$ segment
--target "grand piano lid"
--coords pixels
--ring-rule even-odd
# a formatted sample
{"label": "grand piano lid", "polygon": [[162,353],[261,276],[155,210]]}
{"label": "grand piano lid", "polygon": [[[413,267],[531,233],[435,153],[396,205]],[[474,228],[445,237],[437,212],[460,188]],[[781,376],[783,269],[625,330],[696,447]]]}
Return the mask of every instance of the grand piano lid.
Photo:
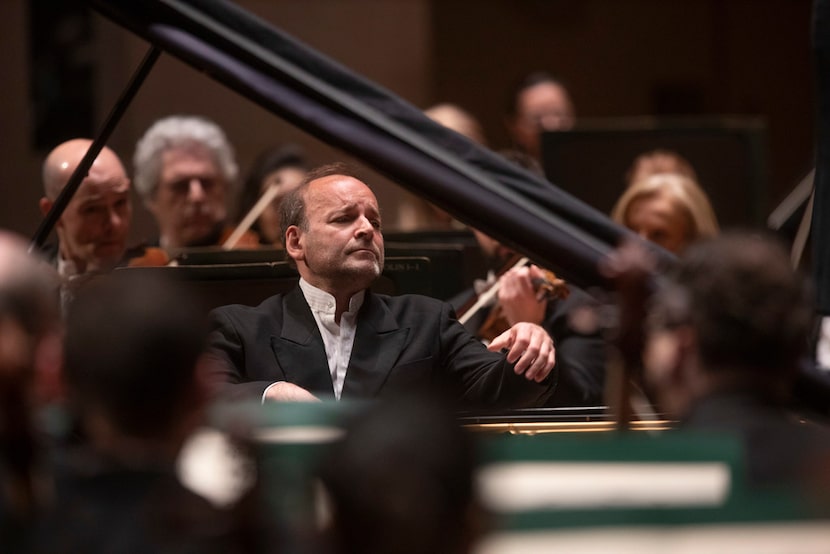
{"label": "grand piano lid", "polygon": [[[417,108],[237,6],[224,0],[91,0],[92,5],[102,14],[326,143],[342,149],[417,194],[443,208],[463,222],[480,229],[581,286],[607,284],[597,270],[597,263],[625,236],[635,235],[612,222],[608,217],[551,184],[427,118]],[[655,256],[670,263],[674,256],[654,246]]]}

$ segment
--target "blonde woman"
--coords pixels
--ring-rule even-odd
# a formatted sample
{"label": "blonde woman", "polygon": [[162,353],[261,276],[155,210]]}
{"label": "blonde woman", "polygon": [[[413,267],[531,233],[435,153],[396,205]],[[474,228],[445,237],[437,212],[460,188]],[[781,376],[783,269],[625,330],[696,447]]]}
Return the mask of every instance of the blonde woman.
{"label": "blonde woman", "polygon": [[642,237],[655,243],[672,252],[679,254],[691,243],[699,238],[712,237],[718,234],[719,228],[715,214],[707,195],[695,181],[687,177],[671,173],[661,173],[649,176],[634,182],[622,195],[612,210],[611,216],[614,221],[631,229]]}

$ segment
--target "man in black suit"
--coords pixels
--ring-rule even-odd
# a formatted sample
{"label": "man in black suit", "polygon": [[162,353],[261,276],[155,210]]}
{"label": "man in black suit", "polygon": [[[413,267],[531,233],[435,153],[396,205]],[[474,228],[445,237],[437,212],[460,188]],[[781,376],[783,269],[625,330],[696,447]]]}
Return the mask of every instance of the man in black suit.
{"label": "man in black suit", "polygon": [[790,394],[800,360],[806,350],[812,315],[812,304],[803,278],[792,270],[789,255],[781,245],[761,235],[746,233],[733,233],[690,246],[654,300],[645,349],[645,377],[661,409],[680,420],[683,428],[734,434],[742,441],[745,450],[749,483],[756,486],[796,483],[811,475],[810,470],[827,463],[830,450],[830,432],[825,426],[801,422],[798,414],[791,409]]}
{"label": "man in black suit", "polygon": [[281,207],[282,237],[286,251],[301,275],[299,287],[284,295],[273,296],[257,307],[233,305],[213,311],[211,348],[234,396],[260,397],[264,400],[312,400],[320,397],[367,398],[424,388],[444,390],[469,407],[535,405],[549,396],[553,385],[549,375],[556,359],[551,337],[538,325],[527,323],[515,325],[485,348],[456,321],[450,306],[434,299],[412,295],[393,297],[374,294],[367,289],[382,271],[384,255],[380,213],[375,195],[347,166],[337,164],[312,171],[301,186],[286,197]]}

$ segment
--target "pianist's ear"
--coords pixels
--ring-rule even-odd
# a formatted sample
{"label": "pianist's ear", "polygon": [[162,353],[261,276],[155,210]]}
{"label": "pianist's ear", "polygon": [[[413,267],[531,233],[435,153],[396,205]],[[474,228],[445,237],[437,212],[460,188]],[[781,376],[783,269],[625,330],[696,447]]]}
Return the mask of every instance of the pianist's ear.
{"label": "pianist's ear", "polygon": [[304,241],[302,241],[302,231],[297,225],[291,225],[286,230],[286,237],[285,246],[287,254],[296,261],[304,259]]}

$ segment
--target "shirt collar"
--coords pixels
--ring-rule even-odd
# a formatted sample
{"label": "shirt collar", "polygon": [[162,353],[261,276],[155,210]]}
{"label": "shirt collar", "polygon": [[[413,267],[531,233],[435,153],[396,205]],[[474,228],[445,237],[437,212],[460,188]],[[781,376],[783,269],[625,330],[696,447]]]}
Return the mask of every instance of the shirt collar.
{"label": "shirt collar", "polygon": [[74,277],[78,275],[77,267],[73,260],[65,260],[58,251],[57,260],[57,271],[60,276],[66,278]]}
{"label": "shirt collar", "polygon": [[[333,315],[336,309],[336,301],[333,295],[312,285],[301,277],[299,281],[299,285],[306,300],[312,311]],[[357,312],[362,305],[365,298],[365,290],[361,290],[350,298],[349,304],[349,308],[346,313],[352,314]]]}

